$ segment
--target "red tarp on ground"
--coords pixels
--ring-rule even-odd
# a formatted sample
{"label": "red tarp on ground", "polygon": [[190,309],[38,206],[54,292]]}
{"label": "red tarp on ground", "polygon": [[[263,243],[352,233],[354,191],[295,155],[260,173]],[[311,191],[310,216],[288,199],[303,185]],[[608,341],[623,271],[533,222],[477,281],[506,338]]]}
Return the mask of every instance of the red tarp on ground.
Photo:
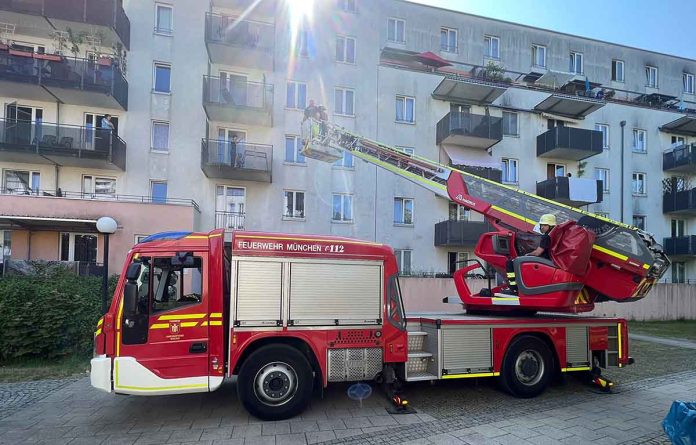
{"label": "red tarp on ground", "polygon": [[554,263],[561,269],[580,276],[584,276],[588,270],[592,249],[595,239],[595,234],[571,221],[567,221],[555,227],[550,233],[551,241],[551,257]]}

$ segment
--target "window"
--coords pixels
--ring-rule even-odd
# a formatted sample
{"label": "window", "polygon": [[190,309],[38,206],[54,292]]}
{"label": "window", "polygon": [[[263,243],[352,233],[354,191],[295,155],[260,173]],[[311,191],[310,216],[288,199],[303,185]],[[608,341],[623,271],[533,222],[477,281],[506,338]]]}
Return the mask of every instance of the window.
{"label": "window", "polygon": [[337,194],[335,192],[332,196],[333,211],[332,214],[332,220],[338,222],[350,222],[353,220],[352,213],[353,215],[352,206],[353,202],[352,195],[344,194]]}
{"label": "window", "polygon": [[571,73],[581,74],[584,72],[583,61],[583,54],[578,52],[570,52],[570,65],[569,69]]}
{"label": "window", "polygon": [[[202,301],[203,270],[201,257],[194,257],[193,266],[172,265],[170,256],[165,258],[154,258],[150,265],[147,258],[143,258],[143,265],[145,270],[141,273],[141,277],[148,277],[150,281],[151,296],[150,301],[152,313],[174,310],[181,307],[196,304]],[[147,273],[151,267],[153,273]],[[144,290],[146,296],[148,291]],[[139,290],[139,295],[143,291]]]}
{"label": "window", "polygon": [[284,197],[285,207],[283,216],[286,218],[294,218],[301,219],[305,217],[304,203],[305,201],[305,193],[301,191],[284,191]]}
{"label": "window", "polygon": [[412,254],[412,250],[399,249],[395,249],[394,252],[396,259],[399,272],[399,275],[411,275],[412,270],[411,267]]}
{"label": "window", "polygon": [[502,131],[503,135],[512,136],[519,136],[518,123],[518,113],[514,112],[503,111],[502,116]]}
{"label": "window", "polygon": [[97,259],[97,235],[93,234],[85,234],[62,232],[60,240],[60,247],[61,261],[78,261],[83,262],[96,263]]}
{"label": "window", "polygon": [[453,53],[457,53],[457,30],[449,28],[443,27],[442,26],[440,34],[440,47],[441,51]]}
{"label": "window", "polygon": [[297,34],[297,42],[296,49],[299,53],[299,55],[305,57],[309,57],[309,48],[310,40],[311,36],[306,24],[302,24],[302,25]]}
{"label": "window", "polygon": [[350,116],[354,116],[354,103],[355,95],[354,90],[350,89],[342,88],[335,88],[335,96],[334,113],[338,115]]}
{"label": "window", "polygon": [[165,204],[167,199],[167,181],[151,181],[151,199],[152,203],[159,204]]}
{"label": "window", "polygon": [[643,153],[647,153],[647,131],[640,129],[633,129],[633,152]]}
{"label": "window", "polygon": [[540,67],[545,68],[546,66],[546,47],[539,45],[532,45],[532,65],[536,67]]}
{"label": "window", "polygon": [[415,149],[412,147],[400,146],[396,146],[397,149],[409,155],[414,155],[414,153]]}
{"label": "window", "polygon": [[502,160],[502,182],[505,183],[515,183],[515,184],[519,182],[518,177],[518,159],[504,158]]}
{"label": "window", "polygon": [[403,96],[396,96],[396,121],[404,123],[415,123],[415,98],[411,97]]}
{"label": "window", "polygon": [[300,109],[304,110],[306,107],[307,87],[305,83],[303,83],[292,81],[288,81],[287,84],[286,103],[286,107],[292,109]]}
{"label": "window", "polygon": [[394,200],[394,224],[408,225],[412,225],[414,222],[413,208],[414,200],[411,198],[407,198],[395,197]]}
{"label": "window", "polygon": [[116,193],[115,187],[116,185],[116,178],[100,177],[89,175],[84,175],[82,178],[82,193],[85,194],[94,195],[91,197],[113,197]]}
{"label": "window", "polygon": [[684,93],[689,94],[694,94],[695,90],[694,79],[694,74],[688,73],[683,73],[683,89]]}
{"label": "window", "polygon": [[169,129],[169,122],[163,122],[153,121],[152,126],[151,142],[151,146],[152,150],[157,151],[168,151]]}
{"label": "window", "polygon": [[484,56],[488,58],[499,60],[500,56],[499,50],[500,44],[500,40],[498,37],[490,36],[484,36]]}
{"label": "window", "polygon": [[685,274],[686,265],[685,262],[673,262],[671,266],[672,274],[672,283],[686,283]]}
{"label": "window", "polygon": [[341,10],[345,12],[356,13],[357,11],[356,4],[356,0],[338,0],[338,8]]}
{"label": "window", "polygon": [[686,225],[686,221],[683,219],[671,219],[671,237],[675,238],[676,237],[681,237],[685,236],[686,230],[685,231]]}
{"label": "window", "polygon": [[400,19],[392,18],[388,18],[388,40],[392,42],[401,43],[405,43],[405,21]]}
{"label": "window", "polygon": [[149,235],[136,234],[135,236],[134,234],[134,244],[138,244],[142,242],[143,240],[149,236]]}
{"label": "window", "polygon": [[172,7],[168,5],[156,4],[155,31],[156,33],[167,34],[172,34],[173,26],[173,11]]}
{"label": "window", "polygon": [[610,182],[609,181],[610,177],[609,173],[609,169],[605,168],[595,168],[595,179],[602,181],[603,192],[608,193],[610,189],[609,186]]}
{"label": "window", "polygon": [[642,230],[645,230],[645,225],[646,217],[642,215],[633,215],[632,225]]}
{"label": "window", "polygon": [[624,62],[620,60],[612,60],[612,81],[623,82],[624,82]]}
{"label": "window", "polygon": [[658,88],[658,71],[657,67],[649,66],[645,66],[646,84],[647,87]]}
{"label": "window", "polygon": [[38,193],[40,189],[40,173],[35,171],[4,170],[2,189],[4,193],[21,194],[25,194]]}
{"label": "window", "polygon": [[171,93],[170,84],[171,70],[171,66],[167,64],[155,63],[154,66],[153,84],[154,84],[153,88],[155,92],[164,93]]}
{"label": "window", "polygon": [[602,132],[602,142],[604,150],[609,148],[609,125],[603,124],[595,124],[595,131],[599,131]]}
{"label": "window", "polygon": [[463,267],[467,266],[466,261],[468,258],[468,252],[448,252],[448,273],[452,274],[459,269],[463,268]]}
{"label": "window", "polygon": [[547,179],[552,179],[556,177],[560,177],[565,176],[566,172],[566,166],[563,164],[547,163]]}
{"label": "window", "polygon": [[353,168],[354,166],[353,157],[352,153],[346,150],[344,150],[342,154],[342,158],[337,160],[334,164],[335,167],[348,168]]}
{"label": "window", "polygon": [[342,36],[337,36],[336,41],[336,61],[341,62],[347,63],[354,64],[356,60],[356,41],[354,38]]}
{"label": "window", "polygon": [[454,221],[468,221],[470,213],[468,208],[455,203],[450,202],[449,205],[449,220]]}
{"label": "window", "polygon": [[676,143],[676,146],[684,145],[686,142],[686,138],[682,136],[671,136],[671,145],[674,146],[675,146]]}
{"label": "window", "polygon": [[632,193],[635,195],[646,195],[646,173],[632,173]]}
{"label": "window", "polygon": [[302,148],[300,138],[297,136],[285,136],[285,161],[292,163],[305,164],[305,158],[300,152]]}

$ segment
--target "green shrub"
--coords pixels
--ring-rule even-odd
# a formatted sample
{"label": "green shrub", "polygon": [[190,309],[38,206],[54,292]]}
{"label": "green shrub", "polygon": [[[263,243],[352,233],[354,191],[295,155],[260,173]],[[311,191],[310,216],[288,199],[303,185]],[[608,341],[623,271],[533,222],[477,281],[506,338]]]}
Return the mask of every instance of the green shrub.
{"label": "green shrub", "polygon": [[[31,276],[11,276],[0,279],[0,360],[33,357],[42,357],[51,358],[73,354],[87,354],[92,350],[93,334],[96,329],[96,324],[101,315],[101,279],[97,277],[80,277],[64,269],[55,269],[42,274]],[[117,278],[111,277],[109,298],[111,297]]]}

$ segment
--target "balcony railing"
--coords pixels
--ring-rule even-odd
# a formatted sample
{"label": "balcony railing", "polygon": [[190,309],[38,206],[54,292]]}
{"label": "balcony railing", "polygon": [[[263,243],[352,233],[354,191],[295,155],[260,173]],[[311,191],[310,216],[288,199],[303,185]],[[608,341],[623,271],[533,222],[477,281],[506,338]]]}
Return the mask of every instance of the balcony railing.
{"label": "balcony railing", "polygon": [[487,149],[502,140],[502,118],[498,117],[479,115],[463,112],[450,112],[438,122],[436,132],[436,144],[446,143],[478,148],[483,148]]}
{"label": "balcony railing", "polygon": [[566,127],[555,127],[537,136],[537,157],[550,157],[573,160],[581,160],[602,153],[603,149],[603,137],[600,131]]}
{"label": "balcony railing", "polygon": [[130,48],[130,22],[119,0],[0,0],[0,10],[26,14],[43,16],[49,19],[54,19],[90,25],[102,26],[112,29],[126,48]]}
{"label": "balcony railing", "polygon": [[126,165],[126,143],[117,135],[107,129],[32,121],[0,118],[0,158],[12,158],[11,153],[35,155],[41,157],[60,158],[60,165],[67,165],[84,166],[89,162],[95,166],[108,168],[110,164],[125,172]]}
{"label": "balcony railing", "polygon": [[219,228],[235,230],[244,230],[245,226],[245,212],[228,212],[216,211],[215,214],[216,223],[215,227]]}
{"label": "balcony railing", "polygon": [[696,235],[688,235],[690,236],[672,237],[664,238],[664,245],[665,253],[670,256],[691,256],[696,255]]}
{"label": "balcony railing", "polygon": [[[101,106],[108,106],[111,102],[111,98],[126,111],[128,103],[128,84],[119,67],[109,58],[93,60],[73,58],[57,55],[34,53],[9,49],[0,51],[0,80],[33,84],[47,88],[54,96],[64,103]],[[89,97],[75,95],[72,91],[77,91],[99,93]]]}
{"label": "balcony railing", "polygon": [[444,246],[459,247],[476,245],[481,235],[489,230],[489,226],[487,222],[471,221],[446,220],[435,224],[435,233],[434,246]]}
{"label": "balcony railing", "polygon": [[537,183],[537,189],[536,194],[541,197],[549,199],[565,204],[576,207],[587,205],[593,203],[599,203],[603,201],[603,181],[599,180],[584,178],[555,177]]}
{"label": "balcony railing", "polygon": [[207,177],[230,179],[247,180],[263,182],[271,182],[273,155],[273,145],[255,144],[242,141],[234,143],[228,140],[203,139],[201,151],[201,167]]}
{"label": "balcony railing", "polygon": [[190,206],[199,211],[201,210],[195,200],[176,198],[164,198],[148,196],[120,194],[105,192],[99,193],[89,192],[66,191],[59,188],[58,190],[42,189],[33,189],[23,182],[14,186],[10,184],[5,184],[5,188],[0,188],[0,195],[30,196],[79,200],[102,201],[144,204],[160,204],[171,205]]}
{"label": "balcony railing", "polygon": [[689,173],[696,173],[696,144],[683,144],[663,153],[663,171],[667,171]]}
{"label": "balcony railing", "polygon": [[691,215],[696,215],[696,189],[681,190],[673,189],[673,190],[663,192],[663,213],[669,213]]}
{"label": "balcony railing", "polygon": [[498,168],[490,167],[477,166],[463,165],[456,165],[455,168],[474,175],[500,183],[502,180],[502,170]]}
{"label": "balcony railing", "polygon": [[275,30],[273,24],[240,19],[240,17],[206,13],[205,26],[205,33],[206,43],[211,61],[215,63],[222,63],[267,69],[273,69],[273,56],[275,37]]}
{"label": "balcony railing", "polygon": [[217,121],[233,122],[251,125],[272,125],[273,86],[269,84],[204,76],[203,81],[203,103],[209,119]]}

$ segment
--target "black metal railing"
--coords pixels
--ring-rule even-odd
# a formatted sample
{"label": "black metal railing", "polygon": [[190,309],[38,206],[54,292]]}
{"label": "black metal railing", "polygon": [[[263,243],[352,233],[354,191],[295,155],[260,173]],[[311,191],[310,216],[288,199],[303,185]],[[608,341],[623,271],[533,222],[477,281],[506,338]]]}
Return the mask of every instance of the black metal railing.
{"label": "black metal railing", "polygon": [[105,26],[113,29],[126,48],[130,48],[130,22],[119,0],[0,0],[0,10],[3,10],[25,14],[40,15],[50,19],[55,19],[100,26]]}
{"label": "black metal railing", "polygon": [[210,13],[206,13],[205,22],[205,33],[206,41],[210,43],[222,44],[238,46],[248,49],[254,49],[269,53],[273,53],[274,43],[274,27],[272,24],[247,20],[242,20],[238,17]]}
{"label": "black metal railing", "polygon": [[216,223],[215,227],[218,228],[239,230],[243,230],[245,227],[245,212],[228,212],[216,211],[215,214]]}
{"label": "black metal railing", "polygon": [[579,182],[571,183],[571,178],[563,176],[564,177],[556,177],[536,183],[536,194],[541,197],[562,202],[599,203],[603,201],[603,181],[599,180],[579,178],[586,182],[588,187],[592,187],[596,198],[591,201],[578,200],[575,196],[589,196],[585,193],[573,193],[571,190],[572,187],[583,187],[583,183]]}
{"label": "black metal railing", "polygon": [[696,189],[679,190],[676,188],[668,191],[664,191],[663,196],[663,213],[681,212],[692,213],[696,213]]}
{"label": "black metal railing", "polygon": [[53,55],[26,52],[10,49],[0,51],[0,80],[35,84],[46,86],[50,91],[51,87],[73,89],[111,95],[126,110],[128,102],[128,84],[119,67],[113,60],[108,58],[95,60],[84,59]]}
{"label": "black metal railing", "polygon": [[678,146],[667,152],[663,153],[663,171],[668,171],[679,167],[690,166],[696,170],[696,144],[684,144],[679,146]]}
{"label": "black metal railing", "polygon": [[541,156],[555,150],[571,150],[581,152],[578,156],[573,156],[573,159],[578,158],[583,159],[603,152],[603,136],[601,131],[567,127],[555,127],[537,136],[537,156]]}
{"label": "black metal railing", "polygon": [[497,168],[491,167],[476,166],[464,165],[451,165],[454,167],[465,172],[487,179],[500,183],[501,183],[502,179],[502,170]]}
{"label": "black metal railing", "polygon": [[439,144],[444,140],[450,136],[457,135],[498,141],[502,140],[502,118],[490,116],[480,115],[464,112],[451,112],[446,115],[438,122],[436,130],[436,143]]}
{"label": "black metal railing", "polygon": [[243,141],[235,142],[228,140],[205,139],[205,137],[202,141],[202,153],[201,157],[202,163],[218,167],[224,167],[238,169],[256,170],[270,172],[272,167],[273,155],[273,146],[265,144],[256,144]]}
{"label": "black metal railing", "polygon": [[240,81],[208,76],[203,76],[203,100],[204,104],[213,104],[232,107],[242,107],[270,111],[273,105],[273,85],[262,83],[244,81]]}
{"label": "black metal railing", "polygon": [[696,235],[687,235],[689,236],[669,237],[664,238],[664,247],[666,255],[682,255],[686,256],[691,255],[696,255]]}
{"label": "black metal railing", "polygon": [[469,221],[447,220],[435,224],[434,246],[468,246],[476,244],[482,234],[490,230],[488,223],[477,221]]}
{"label": "black metal railing", "polygon": [[113,164],[122,170],[126,168],[126,143],[116,134],[111,130],[85,126],[80,126],[13,119],[0,118],[0,151],[8,151],[34,153],[41,155],[63,156],[94,159],[100,159]]}

